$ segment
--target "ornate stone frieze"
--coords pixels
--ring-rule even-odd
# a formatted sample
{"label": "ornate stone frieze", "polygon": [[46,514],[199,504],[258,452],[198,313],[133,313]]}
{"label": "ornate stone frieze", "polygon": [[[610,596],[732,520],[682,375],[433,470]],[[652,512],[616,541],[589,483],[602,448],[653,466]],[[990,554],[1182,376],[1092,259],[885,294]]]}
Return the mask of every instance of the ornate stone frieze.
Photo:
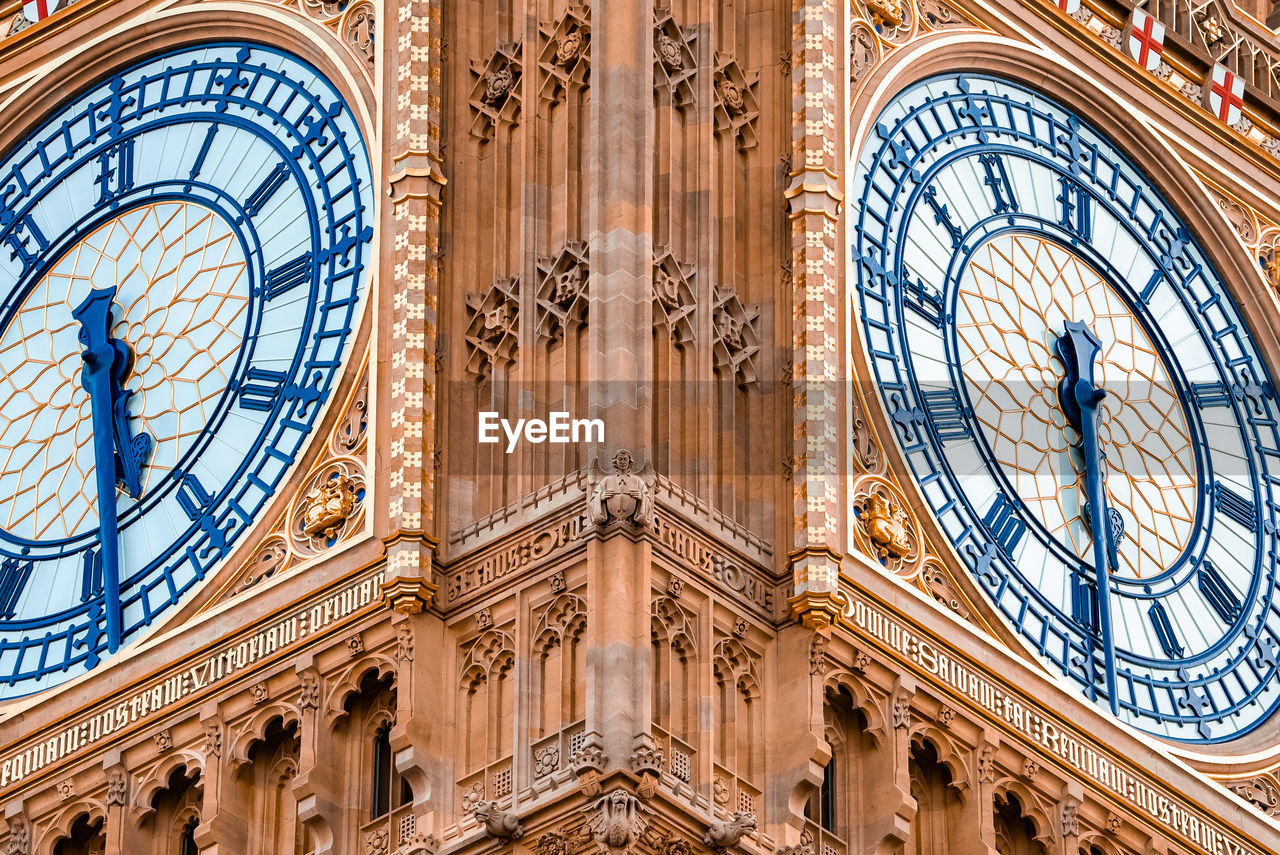
{"label": "ornate stone frieze", "polygon": [[672,105],[682,108],[695,102],[693,79],[697,69],[696,58],[692,50],[692,46],[697,37],[695,28],[682,28],[675,22],[670,7],[654,9],[654,72],[655,86],[668,92]]}
{"label": "ornate stone frieze", "polygon": [[589,72],[590,42],[591,27],[590,20],[590,6],[572,1],[563,16],[553,23],[540,24],[541,47],[538,62],[543,77],[540,88],[540,98],[551,103],[557,103],[563,99],[568,89],[585,87]]}
{"label": "ornate stone frieze", "polygon": [[471,135],[483,141],[492,140],[497,127],[503,124],[517,124],[520,118],[520,83],[522,75],[522,46],[518,41],[501,45],[483,62],[472,61],[471,72],[475,78],[469,100],[473,114]]}
{"label": "ornate stone frieze", "polygon": [[465,338],[467,345],[466,371],[480,378],[488,377],[494,368],[509,365],[515,361],[518,345],[519,299],[519,278],[507,278],[495,281],[484,294],[468,294],[467,299],[468,323]]}
{"label": "ornate stone frieze", "polygon": [[1228,783],[1229,789],[1242,799],[1264,814],[1273,817],[1280,817],[1280,790],[1275,779],[1269,775],[1258,775],[1247,780]]}
{"label": "ornate stone frieze", "polygon": [[755,125],[759,116],[759,108],[755,90],[758,85],[758,72],[744,73],[734,58],[717,52],[715,56],[715,69],[713,87],[715,98],[715,119],[717,132],[732,137],[739,151],[745,152],[756,147],[757,142]]}
{"label": "ornate stone frieze", "polygon": [[758,326],[760,311],[758,306],[746,307],[732,289],[718,287],[714,289],[712,323],[714,336],[713,355],[718,370],[742,385],[749,385],[757,380],[755,358],[759,351],[759,339]]}
{"label": "ornate stone frieze", "polygon": [[356,3],[344,16],[340,28],[344,43],[358,56],[363,57],[371,69],[374,63],[374,53],[376,30],[376,20],[374,6],[367,2]]}
{"label": "ornate stone frieze", "polygon": [[655,249],[653,266],[654,322],[666,328],[673,343],[680,344],[691,342],[694,338],[692,318],[695,308],[694,284],[695,270],[693,265],[680,263],[674,256],[669,247],[664,246]]}
{"label": "ornate stone frieze", "polygon": [[589,270],[587,245],[580,241],[568,241],[557,255],[540,259],[538,265],[540,279],[537,291],[537,300],[539,311],[537,330],[539,336],[553,341],[564,336],[565,332],[586,322],[588,301],[588,274]]}
{"label": "ornate stone frieze", "polygon": [[593,460],[588,475],[589,490],[587,504],[589,518],[597,525],[603,525],[613,522],[625,522],[644,528],[651,528],[653,524],[653,472],[646,462],[637,472],[632,454],[626,449],[619,449],[610,462],[613,472],[606,473],[600,466],[598,460]]}

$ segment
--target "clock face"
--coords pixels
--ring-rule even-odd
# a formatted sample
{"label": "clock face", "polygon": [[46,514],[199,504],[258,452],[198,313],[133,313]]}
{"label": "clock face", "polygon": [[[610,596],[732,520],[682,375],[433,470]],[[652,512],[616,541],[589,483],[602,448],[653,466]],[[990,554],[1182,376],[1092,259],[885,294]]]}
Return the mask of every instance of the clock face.
{"label": "clock face", "polygon": [[1276,601],[1276,513],[1280,483],[1280,413],[1270,375],[1242,317],[1211,264],[1174,211],[1131,162],[1069,110],[1015,83],[969,74],[929,79],[905,91],[882,113],[857,163],[852,189],[862,197],[851,212],[852,275],[873,373],[898,441],[936,519],[982,590],[1032,649],[1101,705],[1136,727],[1167,738],[1196,742],[1228,741],[1262,724],[1280,703],[1280,605]]}
{"label": "clock face", "polygon": [[80,674],[141,633],[210,573],[258,518],[301,453],[338,378],[365,285],[373,223],[371,168],[356,122],[336,89],[307,64],[273,48],[229,42],[171,53],[118,73],[62,108],[0,161],[0,698],[30,693]]}

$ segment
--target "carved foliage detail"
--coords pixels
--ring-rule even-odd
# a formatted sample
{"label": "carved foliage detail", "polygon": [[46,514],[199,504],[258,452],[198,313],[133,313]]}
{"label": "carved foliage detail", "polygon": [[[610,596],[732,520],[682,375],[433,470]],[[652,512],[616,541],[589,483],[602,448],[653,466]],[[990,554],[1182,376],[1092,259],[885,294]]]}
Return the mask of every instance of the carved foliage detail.
{"label": "carved foliage detail", "polygon": [[508,278],[495,281],[484,294],[469,294],[467,300],[468,326],[465,335],[467,346],[467,372],[481,378],[489,376],[493,369],[514,362],[518,346],[519,292],[519,278]]}
{"label": "carved foliage detail", "polygon": [[518,42],[500,45],[483,63],[472,60],[470,67],[475,78],[469,99],[469,103],[474,113],[470,133],[483,141],[492,139],[496,127],[503,123],[515,124],[519,121],[520,109],[520,97],[519,86],[522,73],[522,45]]}
{"label": "carved foliage detail", "polygon": [[755,92],[758,83],[758,72],[744,73],[735,59],[716,52],[715,61],[716,68],[714,80],[716,129],[718,133],[732,135],[739,150],[744,152],[757,146],[755,124],[760,112]]}
{"label": "carved foliage detail", "polygon": [[341,32],[344,43],[358,56],[363,58],[371,69],[374,63],[374,57],[376,22],[374,6],[367,2],[360,2],[348,9],[341,22]]}

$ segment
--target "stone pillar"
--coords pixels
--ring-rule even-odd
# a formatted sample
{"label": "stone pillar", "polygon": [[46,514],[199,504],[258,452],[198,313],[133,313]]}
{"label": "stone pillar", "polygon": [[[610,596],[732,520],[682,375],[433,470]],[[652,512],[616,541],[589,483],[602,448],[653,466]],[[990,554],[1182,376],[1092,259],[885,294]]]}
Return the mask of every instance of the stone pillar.
{"label": "stone pillar", "polygon": [[395,614],[392,620],[397,632],[396,656],[399,664],[396,688],[397,709],[395,726],[389,735],[396,768],[409,783],[413,792],[416,827],[422,834],[437,833],[442,825],[431,812],[440,808],[440,796],[452,788],[451,761],[455,754],[450,734],[456,732],[451,725],[454,695],[440,689],[451,684],[443,670],[450,657],[439,654],[450,645],[442,620],[423,609],[430,601],[411,599],[393,603]]}
{"label": "stone pillar", "polygon": [[299,704],[300,711],[298,772],[292,784],[292,792],[297,802],[298,822],[311,836],[314,842],[314,855],[337,855],[346,843],[339,838],[343,831],[344,782],[341,763],[335,761],[342,757],[341,749],[320,709],[324,693],[322,679],[315,668],[312,655],[300,656],[295,666],[303,686]]}
{"label": "stone pillar", "polygon": [[865,762],[864,786],[870,787],[872,792],[864,794],[864,803],[867,807],[862,837],[870,846],[870,851],[884,855],[899,855],[911,837],[912,826],[917,810],[916,800],[911,796],[909,761],[910,755],[910,704],[917,687],[914,678],[903,674],[897,681],[889,701],[889,714],[886,718],[886,732],[882,742]]}
{"label": "stone pillar", "polygon": [[104,855],[143,855],[147,850],[147,841],[135,822],[136,809],[130,812],[129,807],[136,795],[135,782],[123,762],[122,753],[118,748],[107,753],[102,764],[108,780],[104,828],[105,846]]}
{"label": "stone pillar", "polygon": [[766,760],[768,785],[764,794],[764,815],[759,818],[761,829],[767,829],[782,845],[795,846],[800,842],[806,804],[822,785],[824,765],[829,761],[831,752],[825,738],[823,669],[820,655],[828,630],[815,631],[799,623],[785,626],[779,631],[775,645],[774,667],[776,676],[766,697],[774,712],[767,718],[766,744],[770,747]]}
{"label": "stone pillar", "polygon": [[975,793],[980,832],[980,840],[990,852],[995,852],[996,837],[994,819],[995,784],[999,775],[996,762],[1000,741],[998,732],[988,729],[984,729],[975,750],[977,761]]}
{"label": "stone pillar", "polygon": [[[597,450],[593,458],[603,464],[621,447],[631,451],[642,466],[652,460],[652,317],[651,288],[654,112],[653,105],[653,8],[630,0],[598,0],[592,7],[590,126],[589,173],[592,179],[588,207],[589,280],[588,339],[590,417],[604,419],[606,448]],[[647,594],[631,604],[648,602]]]}
{"label": "stone pillar", "polygon": [[245,822],[247,807],[236,798],[234,776],[228,763],[223,761],[231,748],[226,742],[224,725],[215,706],[210,706],[202,710],[201,723],[205,732],[204,748],[203,791],[200,813],[200,822],[195,831],[195,841],[202,855],[237,855],[247,850],[248,830]]}

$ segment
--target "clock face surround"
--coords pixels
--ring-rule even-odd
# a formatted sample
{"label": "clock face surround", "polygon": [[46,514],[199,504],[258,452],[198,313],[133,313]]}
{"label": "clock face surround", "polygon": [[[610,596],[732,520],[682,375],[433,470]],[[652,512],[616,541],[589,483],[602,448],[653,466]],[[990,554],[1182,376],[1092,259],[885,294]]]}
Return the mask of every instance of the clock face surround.
{"label": "clock face surround", "polygon": [[276,48],[247,43],[214,43],[170,52],[114,74],[59,109],[0,161],[0,700],[48,688],[83,672],[136,638],[207,576],[261,516],[302,453],[339,378],[367,283],[374,211],[370,165],[357,123],[338,91],[309,64]]}
{"label": "clock face surround", "polygon": [[1259,727],[1280,705],[1280,605],[1276,601],[1276,511],[1280,486],[1280,412],[1268,369],[1234,301],[1180,217],[1133,163],[1071,111],[1015,82],[973,74],[935,77],[910,86],[883,110],[855,166],[851,212],[851,279],[872,371],[896,438],[933,514],[981,590],[1025,643],[1093,700],[1133,726],[1165,738],[1197,743],[1226,742]]}

